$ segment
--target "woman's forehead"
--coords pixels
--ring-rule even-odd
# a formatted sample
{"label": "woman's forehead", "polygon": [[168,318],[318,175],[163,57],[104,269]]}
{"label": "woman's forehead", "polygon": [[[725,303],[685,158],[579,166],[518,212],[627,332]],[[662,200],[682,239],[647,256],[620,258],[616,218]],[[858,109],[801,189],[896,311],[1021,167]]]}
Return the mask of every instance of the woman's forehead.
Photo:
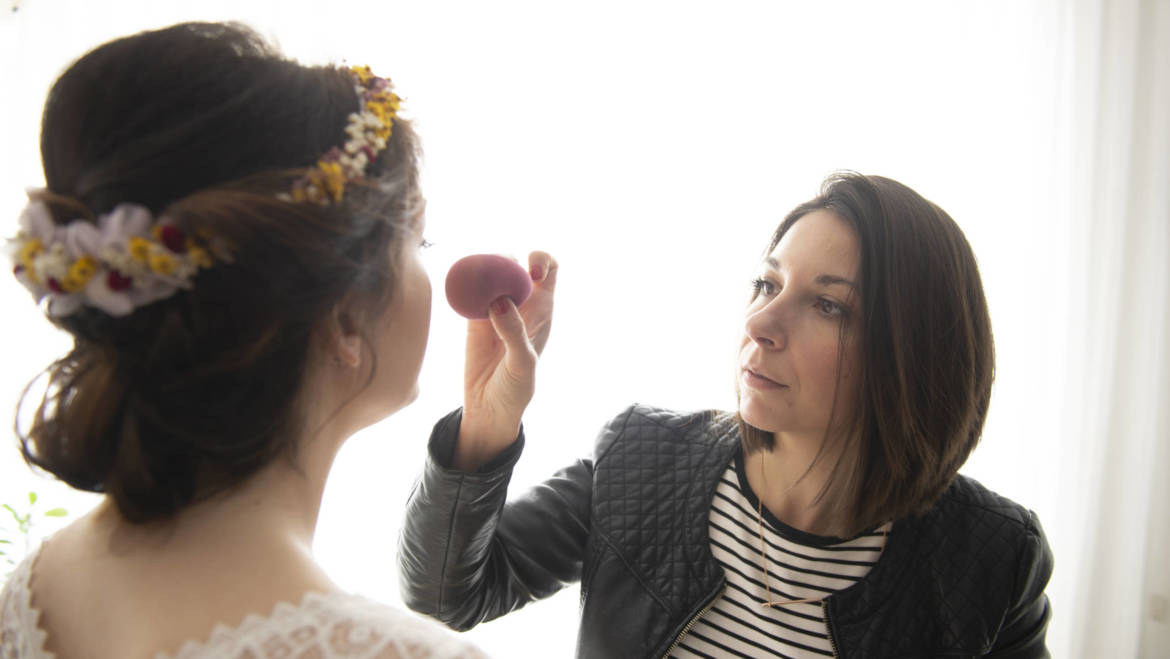
{"label": "woman's forehead", "polygon": [[849,281],[855,280],[860,258],[860,248],[855,231],[844,221],[831,212],[819,210],[804,215],[792,225],[763,261],[764,267],[777,271],[798,269],[802,271],[815,271],[814,276],[826,276]]}

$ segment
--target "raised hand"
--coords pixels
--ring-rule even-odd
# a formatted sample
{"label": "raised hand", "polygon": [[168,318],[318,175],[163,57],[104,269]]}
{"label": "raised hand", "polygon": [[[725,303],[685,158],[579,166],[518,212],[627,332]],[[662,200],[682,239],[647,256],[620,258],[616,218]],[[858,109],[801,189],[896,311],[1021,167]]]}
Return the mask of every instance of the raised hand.
{"label": "raised hand", "polygon": [[529,271],[533,281],[533,292],[518,309],[507,296],[493,301],[489,320],[468,320],[465,363],[464,408],[454,466],[462,471],[472,471],[507,448],[517,438],[523,413],[535,391],[535,374],[537,359],[547,342],[551,328],[554,294],[558,265],[548,253],[536,251],[529,254]]}

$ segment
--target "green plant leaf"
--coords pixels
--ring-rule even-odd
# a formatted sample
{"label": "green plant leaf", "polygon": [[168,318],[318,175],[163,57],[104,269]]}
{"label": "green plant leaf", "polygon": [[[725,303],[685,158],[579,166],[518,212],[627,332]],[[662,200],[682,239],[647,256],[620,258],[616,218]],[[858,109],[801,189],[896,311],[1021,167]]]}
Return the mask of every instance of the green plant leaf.
{"label": "green plant leaf", "polygon": [[9,512],[18,523],[19,524],[23,524],[23,519],[17,512],[17,511],[7,504],[0,504],[0,507],[2,507]]}
{"label": "green plant leaf", "polygon": [[65,508],[58,507],[50,510],[43,513],[45,517],[64,517],[68,514]]}
{"label": "green plant leaf", "polygon": [[37,496],[36,492],[32,491],[31,490],[28,494],[29,501],[30,505],[31,505],[35,504],[37,500]]}

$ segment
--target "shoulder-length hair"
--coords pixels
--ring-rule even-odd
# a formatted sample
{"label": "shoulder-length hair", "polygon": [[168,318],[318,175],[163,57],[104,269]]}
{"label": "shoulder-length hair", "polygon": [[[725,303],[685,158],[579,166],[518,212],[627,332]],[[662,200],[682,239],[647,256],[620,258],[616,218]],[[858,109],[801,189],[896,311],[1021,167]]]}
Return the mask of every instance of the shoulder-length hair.
{"label": "shoulder-length hair", "polygon": [[[832,425],[850,430],[840,435],[841,451],[817,500],[827,504],[836,534],[851,536],[891,520],[925,512],[946,489],[979,440],[987,412],[994,373],[994,348],[989,315],[975,256],[960,228],[946,212],[904,185],[888,178],[841,172],[826,179],[818,196],[792,210],[774,232],[767,254],[773,250],[790,228],[805,215],[816,210],[830,211],[854,229],[860,247],[858,294],[861,311],[852,330],[860,352],[860,384],[850,418],[835,418]],[[744,451],[772,450],[773,434],[751,426],[739,418]],[[816,460],[828,456],[828,436]],[[844,339],[838,361],[844,358]]]}

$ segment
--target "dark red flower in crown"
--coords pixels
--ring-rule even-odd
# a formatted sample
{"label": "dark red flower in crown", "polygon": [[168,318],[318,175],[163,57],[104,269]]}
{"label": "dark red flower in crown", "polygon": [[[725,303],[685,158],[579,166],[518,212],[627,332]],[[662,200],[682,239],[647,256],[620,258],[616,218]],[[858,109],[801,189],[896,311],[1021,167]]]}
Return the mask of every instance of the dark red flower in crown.
{"label": "dark red flower in crown", "polygon": [[176,227],[169,225],[158,225],[155,230],[157,239],[170,251],[177,254],[185,253],[187,243],[185,235],[182,231]]}
{"label": "dark red flower in crown", "polygon": [[130,288],[132,280],[115,270],[111,270],[108,274],[106,283],[109,289],[115,291],[123,291]]}

